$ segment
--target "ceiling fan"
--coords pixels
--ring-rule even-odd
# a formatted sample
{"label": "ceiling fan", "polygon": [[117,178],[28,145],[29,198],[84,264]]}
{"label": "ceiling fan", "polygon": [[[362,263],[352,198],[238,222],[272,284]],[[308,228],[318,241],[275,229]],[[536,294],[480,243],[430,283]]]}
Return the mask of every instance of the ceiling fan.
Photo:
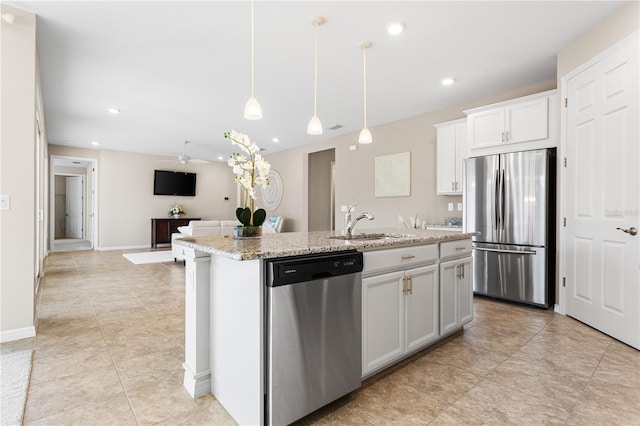
{"label": "ceiling fan", "polygon": [[209,163],[209,161],[200,159],[194,159],[187,155],[187,145],[191,142],[187,141],[184,141],[183,144],[184,146],[182,155],[178,155],[176,159],[174,160],[159,160],[157,161],[164,162],[176,162],[180,164],[186,164],[193,163],[204,164]]}

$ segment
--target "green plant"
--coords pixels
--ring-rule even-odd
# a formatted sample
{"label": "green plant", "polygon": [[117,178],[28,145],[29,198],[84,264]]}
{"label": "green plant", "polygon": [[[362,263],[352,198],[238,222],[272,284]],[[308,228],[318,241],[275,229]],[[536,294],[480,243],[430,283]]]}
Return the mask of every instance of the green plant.
{"label": "green plant", "polygon": [[236,216],[243,226],[261,226],[266,218],[266,212],[263,208],[255,209],[255,204],[256,195],[255,186],[258,185],[265,187],[270,183],[267,177],[270,170],[270,165],[259,153],[260,149],[256,144],[252,142],[248,136],[231,130],[231,132],[225,132],[224,137],[231,140],[232,144],[237,145],[245,153],[232,153],[227,162],[230,167],[232,167],[235,175],[235,181],[240,184],[244,191],[244,198],[245,207],[240,207],[236,209]]}

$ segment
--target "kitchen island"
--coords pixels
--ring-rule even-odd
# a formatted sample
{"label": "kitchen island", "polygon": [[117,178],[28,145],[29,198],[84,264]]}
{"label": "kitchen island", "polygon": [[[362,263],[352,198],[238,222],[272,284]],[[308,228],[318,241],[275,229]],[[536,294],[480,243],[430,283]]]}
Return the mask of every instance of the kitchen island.
{"label": "kitchen island", "polygon": [[[268,234],[257,240],[238,240],[222,237],[200,237],[175,240],[184,249],[186,264],[185,339],[184,386],[194,398],[212,393],[239,424],[260,424],[264,422],[265,331],[264,260],[315,254],[364,251],[363,290],[363,377],[373,374],[461,328],[464,321],[470,320],[471,293],[470,280],[471,233],[398,229],[373,230],[368,239],[340,239],[339,235],[328,231]],[[403,298],[415,293],[425,296],[429,304],[424,306]],[[444,276],[450,269],[452,284],[441,291]],[[392,310],[385,308],[393,294]],[[443,303],[450,304],[451,308],[439,308]],[[374,329],[384,322],[385,330]],[[459,302],[458,293],[463,294],[464,302]],[[466,256],[463,263],[456,262],[462,256]],[[465,263],[469,271],[464,279]],[[387,327],[390,321],[398,327]]]}

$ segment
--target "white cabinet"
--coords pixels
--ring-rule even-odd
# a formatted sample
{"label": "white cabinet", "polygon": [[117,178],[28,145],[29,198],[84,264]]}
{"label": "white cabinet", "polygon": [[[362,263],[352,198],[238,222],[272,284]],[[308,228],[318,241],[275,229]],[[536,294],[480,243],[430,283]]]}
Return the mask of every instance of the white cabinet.
{"label": "white cabinet", "polygon": [[472,248],[470,240],[461,240],[441,243],[440,250],[440,257],[442,261],[440,265],[440,334],[444,336],[454,332],[473,319],[472,261],[471,252]]}
{"label": "white cabinet", "polygon": [[[372,270],[380,271],[380,264],[385,265],[381,270],[392,268],[393,264],[403,270],[363,277],[362,306],[362,376],[367,376],[426,346],[439,338],[439,278],[437,260],[437,245],[430,245],[364,253],[365,275],[370,275]],[[423,266],[417,266],[429,262],[433,264]],[[425,258],[428,253],[432,258]]]}
{"label": "white cabinet", "polygon": [[437,195],[457,195],[462,194],[462,178],[463,160],[468,157],[467,152],[467,119],[461,119],[438,124],[434,125],[437,129]]}
{"label": "white cabinet", "polygon": [[553,90],[500,103],[465,111],[467,115],[468,147],[470,156],[485,155],[541,148],[555,147],[557,139],[556,132],[556,91]]}

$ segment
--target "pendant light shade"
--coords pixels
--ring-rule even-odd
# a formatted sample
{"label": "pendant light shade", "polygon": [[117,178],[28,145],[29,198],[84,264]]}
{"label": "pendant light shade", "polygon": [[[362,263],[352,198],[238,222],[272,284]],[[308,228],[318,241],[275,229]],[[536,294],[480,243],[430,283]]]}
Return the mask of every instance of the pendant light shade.
{"label": "pendant light shade", "polygon": [[251,0],[251,69],[251,96],[245,105],[244,112],[244,118],[250,120],[257,120],[262,119],[262,110],[260,105],[254,95],[254,19],[253,0]]}
{"label": "pendant light shade", "polygon": [[371,133],[369,129],[365,127],[360,131],[358,142],[361,144],[367,144],[372,143],[372,137]]}
{"label": "pendant light shade", "polygon": [[311,119],[308,124],[307,131],[308,134],[313,135],[320,135],[323,133],[323,129],[322,124],[320,120],[317,115],[314,115]]}
{"label": "pendant light shade", "polygon": [[363,128],[360,132],[358,142],[361,144],[368,144],[372,143],[372,136],[370,131],[367,127],[367,93],[366,70],[366,50],[371,47],[371,42],[364,42],[360,44],[360,46],[363,52],[363,94],[364,124]]}
{"label": "pendant light shade", "polygon": [[252,120],[257,120],[262,119],[262,110],[260,104],[254,96],[251,96],[245,105],[244,111],[244,115],[245,119]]}
{"label": "pendant light shade", "polygon": [[314,114],[309,123],[307,129],[307,133],[311,135],[320,135],[323,133],[323,129],[322,124],[320,120],[317,115],[317,91],[318,69],[318,27],[326,22],[324,17],[318,16],[320,17],[315,17],[311,20],[315,27],[315,43],[314,66]]}

